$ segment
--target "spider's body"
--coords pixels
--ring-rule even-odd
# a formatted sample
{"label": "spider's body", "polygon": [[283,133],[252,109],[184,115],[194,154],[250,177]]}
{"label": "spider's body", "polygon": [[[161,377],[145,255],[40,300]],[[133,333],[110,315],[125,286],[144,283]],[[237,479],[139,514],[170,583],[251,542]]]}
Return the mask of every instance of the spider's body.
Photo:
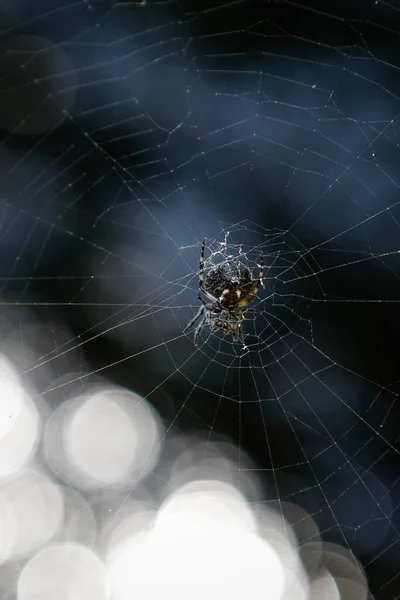
{"label": "spider's body", "polygon": [[[226,334],[231,334],[234,341],[243,340],[242,322],[243,318],[243,312],[246,306],[254,301],[258,291],[262,284],[263,270],[262,256],[260,260],[260,271],[258,281],[254,280],[250,269],[238,260],[228,260],[220,263],[210,269],[204,280],[204,260],[205,242],[203,242],[200,259],[199,270],[199,290],[198,299],[201,304],[199,311],[188,324],[184,331],[188,330],[198,321],[195,331],[194,342],[197,347],[199,334],[203,326],[208,323],[213,331],[221,330]],[[204,294],[212,303],[205,302],[200,293]]]}
{"label": "spider's body", "polygon": [[254,292],[254,284],[250,270],[241,262],[232,260],[228,260],[217,265],[208,272],[204,284],[204,289],[218,300],[222,308],[229,310],[237,309],[240,305],[240,301],[246,298]]}

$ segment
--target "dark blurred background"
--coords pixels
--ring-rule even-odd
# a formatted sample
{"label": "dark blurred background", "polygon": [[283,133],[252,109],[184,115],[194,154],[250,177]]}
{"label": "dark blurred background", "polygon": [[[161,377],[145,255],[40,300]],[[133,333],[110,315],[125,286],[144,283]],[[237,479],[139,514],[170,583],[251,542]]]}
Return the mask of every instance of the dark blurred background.
{"label": "dark blurred background", "polygon": [[[4,354],[14,361],[22,380],[33,386],[51,411],[85,387],[103,380],[128,388],[149,401],[165,423],[167,437],[178,432],[231,440],[238,447],[237,470],[243,450],[257,472],[262,502],[292,501],[313,516],[323,541],[340,544],[360,560],[375,598],[400,598],[400,510],[399,377],[400,291],[400,121],[400,10],[387,2],[183,1],[112,2],[102,0],[7,2],[1,4],[0,83],[0,178],[1,324]],[[204,329],[198,351],[182,330],[197,309],[197,271],[202,239],[206,238],[206,266],[240,253],[256,275],[260,252],[266,264],[264,288],[246,324],[246,349]]]}

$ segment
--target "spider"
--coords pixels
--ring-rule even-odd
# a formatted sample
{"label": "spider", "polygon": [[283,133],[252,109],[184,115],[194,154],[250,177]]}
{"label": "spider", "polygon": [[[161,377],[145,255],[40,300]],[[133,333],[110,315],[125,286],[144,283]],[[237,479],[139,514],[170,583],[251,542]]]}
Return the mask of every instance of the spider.
{"label": "spider", "polygon": [[[197,297],[201,305],[196,315],[192,318],[183,331],[184,334],[198,322],[194,334],[194,344],[197,348],[199,335],[204,325],[209,324],[213,332],[221,330],[227,335],[232,335],[233,341],[243,341],[243,330],[242,326],[243,312],[248,311],[245,307],[254,301],[261,285],[264,272],[262,255],[260,259],[259,279],[255,281],[249,268],[237,260],[227,260],[218,264],[209,270],[204,281],[204,263],[205,239],[202,244],[199,266],[199,293]],[[202,297],[201,292],[212,302],[207,304]]]}

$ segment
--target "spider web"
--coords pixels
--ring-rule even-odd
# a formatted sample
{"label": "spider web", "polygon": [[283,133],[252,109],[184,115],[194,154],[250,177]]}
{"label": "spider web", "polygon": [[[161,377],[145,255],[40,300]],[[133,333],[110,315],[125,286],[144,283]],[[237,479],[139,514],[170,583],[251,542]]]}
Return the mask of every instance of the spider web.
{"label": "spider web", "polygon": [[[398,9],[386,2],[337,3],[333,6],[290,2],[113,2],[81,0],[71,3],[4,4],[2,10],[0,105],[2,180],[1,232],[2,254],[1,321],[4,354],[15,362],[20,379],[35,390],[34,402],[45,402],[49,410],[104,380],[132,389],[154,407],[165,423],[165,432],[156,449],[161,452],[178,434],[203,432],[205,457],[214,442],[228,437],[236,443],[235,470],[251,475],[264,485],[263,502],[285,515],[286,502],[301,507],[319,528],[305,540],[336,543],[360,560],[358,584],[365,586],[364,570],[377,597],[399,598],[399,514],[398,371],[400,207],[399,146]],[[206,242],[205,270],[229,258],[240,259],[258,277],[260,254],[265,258],[263,286],[244,321],[244,344],[204,327],[196,351],[192,333],[181,333],[198,309],[198,263],[203,238]],[[135,482],[112,502],[117,514],[137,489]]]}

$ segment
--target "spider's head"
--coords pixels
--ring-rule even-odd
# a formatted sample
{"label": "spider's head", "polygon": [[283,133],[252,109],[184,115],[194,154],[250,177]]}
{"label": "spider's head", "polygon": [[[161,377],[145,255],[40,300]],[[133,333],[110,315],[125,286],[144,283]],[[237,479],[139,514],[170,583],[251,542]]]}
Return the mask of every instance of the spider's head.
{"label": "spider's head", "polygon": [[232,335],[234,342],[238,340],[240,336],[240,328],[242,317],[240,313],[236,313],[231,311],[227,309],[223,309],[211,322],[211,329],[214,331],[221,330],[226,335]]}

